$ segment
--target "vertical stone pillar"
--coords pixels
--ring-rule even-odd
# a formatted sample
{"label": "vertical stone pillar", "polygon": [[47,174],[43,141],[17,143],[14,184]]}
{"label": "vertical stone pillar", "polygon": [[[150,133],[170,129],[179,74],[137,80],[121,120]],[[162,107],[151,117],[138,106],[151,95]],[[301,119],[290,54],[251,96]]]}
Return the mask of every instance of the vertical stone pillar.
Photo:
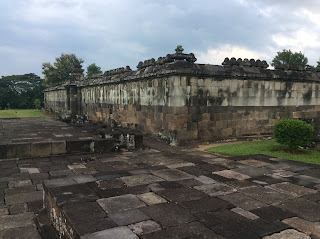
{"label": "vertical stone pillar", "polygon": [[78,113],[78,101],[77,86],[75,85],[70,85],[70,105],[71,119],[74,119],[75,117]]}

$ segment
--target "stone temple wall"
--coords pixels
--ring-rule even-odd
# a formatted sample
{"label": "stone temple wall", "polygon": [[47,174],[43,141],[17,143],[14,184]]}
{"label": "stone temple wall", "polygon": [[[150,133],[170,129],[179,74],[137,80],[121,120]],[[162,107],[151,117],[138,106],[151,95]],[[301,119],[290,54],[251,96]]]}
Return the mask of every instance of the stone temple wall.
{"label": "stone temple wall", "polygon": [[175,54],[169,54],[165,57],[160,57],[157,61],[153,59],[138,63],[137,71],[132,71],[129,67],[116,69],[84,79],[80,74],[77,79],[60,85],[47,88],[45,92],[45,106],[47,110],[65,118],[86,118],[90,120],[116,124],[169,138],[174,143],[183,140],[206,139],[216,139],[254,135],[267,135],[272,133],[272,129],[276,121],[289,118],[316,119],[320,116],[320,72],[307,70],[297,66],[287,65],[277,66],[275,70],[269,70],[266,62],[258,60],[225,59],[221,66],[213,65],[195,64],[196,59],[193,54],[184,54],[181,47],[177,47]]}

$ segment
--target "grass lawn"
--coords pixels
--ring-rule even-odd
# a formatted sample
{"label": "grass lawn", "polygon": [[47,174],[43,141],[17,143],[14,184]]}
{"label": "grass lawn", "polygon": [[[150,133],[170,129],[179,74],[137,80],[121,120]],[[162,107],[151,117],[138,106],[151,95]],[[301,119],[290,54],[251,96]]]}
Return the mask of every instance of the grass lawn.
{"label": "grass lawn", "polygon": [[233,156],[237,156],[255,154],[263,154],[275,157],[280,158],[288,159],[302,162],[314,164],[320,164],[320,151],[312,150],[306,150],[304,149],[295,154],[291,154],[284,152],[280,151],[287,148],[283,148],[285,147],[272,140],[270,141],[265,141],[245,142],[237,144],[232,144],[221,146],[214,147],[206,149],[206,151],[219,153],[228,155]]}
{"label": "grass lawn", "polygon": [[16,118],[33,117],[39,118],[42,117],[49,117],[42,113],[41,112],[41,111],[33,109],[24,110],[20,109],[13,109],[9,110],[0,110],[0,118]]}

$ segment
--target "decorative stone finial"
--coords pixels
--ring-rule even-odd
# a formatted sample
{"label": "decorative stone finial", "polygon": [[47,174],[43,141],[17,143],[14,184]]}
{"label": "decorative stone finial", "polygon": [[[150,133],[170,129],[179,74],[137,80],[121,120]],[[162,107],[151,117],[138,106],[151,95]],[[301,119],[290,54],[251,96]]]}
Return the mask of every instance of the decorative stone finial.
{"label": "decorative stone finial", "polygon": [[180,45],[179,44],[175,50],[177,55],[178,54],[182,54],[182,53],[184,50],[182,46]]}

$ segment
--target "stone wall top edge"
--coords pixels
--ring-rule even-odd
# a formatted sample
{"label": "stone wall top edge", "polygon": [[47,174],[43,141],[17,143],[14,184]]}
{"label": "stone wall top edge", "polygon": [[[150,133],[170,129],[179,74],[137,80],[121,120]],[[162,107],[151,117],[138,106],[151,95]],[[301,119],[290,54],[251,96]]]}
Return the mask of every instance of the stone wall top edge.
{"label": "stone wall top edge", "polygon": [[133,71],[129,71],[118,74],[110,75],[106,75],[102,74],[91,77],[87,77],[82,80],[74,82],[65,82],[60,85],[49,87],[45,91],[57,90],[62,89],[70,85],[74,85],[78,87],[82,87],[98,85],[103,85],[116,84],[134,81],[140,81],[150,79],[167,77],[172,76],[186,76],[202,78],[211,78],[209,77],[220,79],[237,79],[260,80],[271,80],[301,82],[320,82],[320,72],[304,71],[292,71],[277,69],[273,70],[264,68],[240,66],[227,66],[203,64],[196,64],[184,61],[176,61],[171,63],[163,65],[151,66]]}

